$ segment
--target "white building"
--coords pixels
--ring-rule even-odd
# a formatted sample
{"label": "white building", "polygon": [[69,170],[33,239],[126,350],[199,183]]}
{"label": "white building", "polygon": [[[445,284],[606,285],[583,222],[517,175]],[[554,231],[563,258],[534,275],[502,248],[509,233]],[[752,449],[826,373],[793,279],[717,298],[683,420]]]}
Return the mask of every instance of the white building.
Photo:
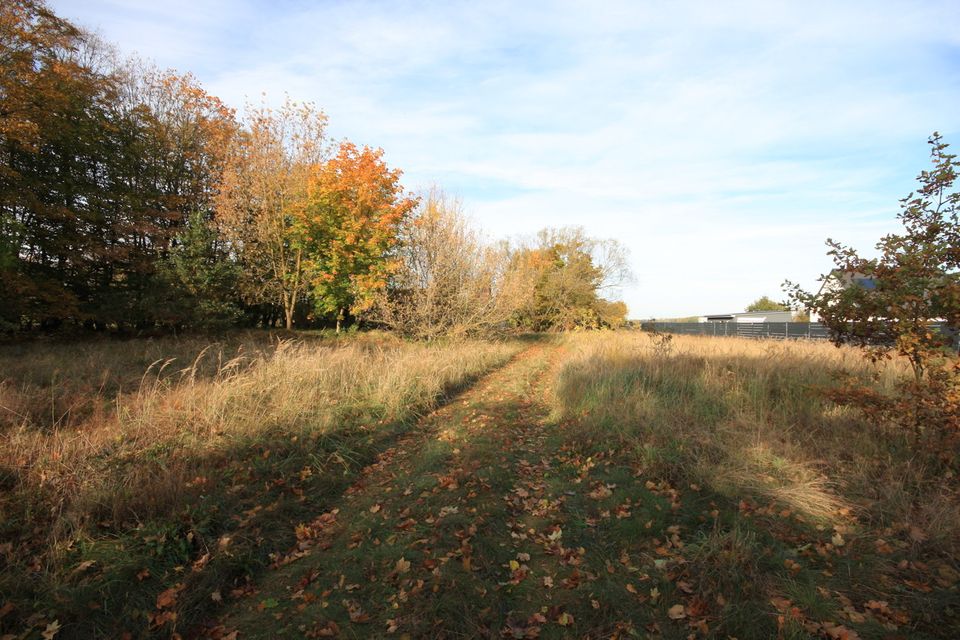
{"label": "white building", "polygon": [[787,310],[785,311],[767,311],[741,312],[726,314],[713,314],[699,317],[699,322],[727,322],[746,323],[793,322],[794,311]]}

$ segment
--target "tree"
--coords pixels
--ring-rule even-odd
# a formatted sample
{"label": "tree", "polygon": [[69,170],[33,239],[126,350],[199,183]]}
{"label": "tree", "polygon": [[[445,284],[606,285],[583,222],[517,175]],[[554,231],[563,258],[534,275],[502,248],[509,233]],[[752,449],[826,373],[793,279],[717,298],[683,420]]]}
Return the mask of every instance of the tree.
{"label": "tree", "polygon": [[397,244],[399,229],[416,204],[416,199],[404,194],[400,181],[401,172],[385,165],[382,149],[360,148],[349,142],[343,142],[335,155],[314,171],[309,186],[309,193],[296,226],[306,249],[304,266],[309,276],[314,304],[318,312],[335,314],[338,332],[347,312],[358,314],[371,308],[378,292],[386,286],[389,277],[398,267],[398,261],[393,252]]}
{"label": "tree", "polygon": [[600,240],[588,237],[581,227],[556,229],[546,229],[540,232],[533,247],[522,249],[514,258],[514,268],[526,270],[534,283],[533,294],[528,301],[516,314],[515,321],[520,327],[535,331],[554,330],[561,331],[579,328],[596,328],[604,324],[602,317],[611,318],[609,303],[601,297],[601,293],[609,292],[624,283],[630,277],[625,248],[614,240]]}
{"label": "tree", "polygon": [[232,113],[189,78],[149,71],[142,66],[117,64],[114,52],[94,36],[57,17],[39,1],[15,0],[0,5],[0,233],[0,315],[5,326],[57,325],[65,320],[100,327],[149,326],[157,317],[157,301],[168,297],[157,269],[191,211],[208,210],[224,139],[233,133]]}
{"label": "tree", "polygon": [[461,208],[460,202],[446,196],[439,189],[432,189],[420,202],[414,213],[401,224],[397,255],[400,263],[387,288],[382,290],[371,311],[374,320],[402,334],[422,339],[430,339],[442,336],[460,336],[486,334],[503,328],[533,289],[524,274],[510,268],[512,252],[506,243],[485,245],[479,232],[471,227]]}
{"label": "tree", "polygon": [[52,14],[41,1],[17,0],[0,4],[0,228],[4,239],[0,248],[2,312],[9,324],[19,324],[22,319],[52,321],[79,314],[88,281],[88,267],[97,252],[97,217],[86,212],[88,199],[95,196],[97,170],[105,158],[91,140],[91,133],[100,130],[107,119],[103,106],[110,89],[94,71],[83,65],[78,54],[88,39],[78,28]]}
{"label": "tree", "polygon": [[243,269],[241,289],[247,302],[277,304],[282,309],[287,330],[292,328],[296,309],[306,295],[303,215],[308,202],[310,180],[329,152],[326,135],[327,116],[309,104],[298,104],[288,99],[278,110],[266,108],[248,109],[246,127],[235,139],[226,160],[216,199],[216,219],[218,227],[228,240]]}
{"label": "tree", "polygon": [[781,303],[771,300],[768,296],[764,295],[756,300],[746,307],[746,312],[769,311],[784,311],[789,310],[789,307]]}
{"label": "tree", "polygon": [[[847,343],[861,346],[873,361],[897,354],[907,359],[913,371],[913,380],[900,386],[897,395],[889,398],[860,388],[850,395],[885,419],[912,427],[919,439],[924,432],[936,436],[938,451],[957,443],[960,432],[960,363],[949,348],[949,337],[927,326],[932,320],[942,320],[955,330],[960,326],[960,193],[954,189],[959,164],[937,132],[930,137],[932,169],[922,171],[918,177],[919,189],[900,201],[901,209],[898,217],[905,230],[883,237],[876,246],[879,258],[863,258],[852,248],[829,239],[827,243],[841,281],[850,280],[849,286],[824,286],[819,294],[811,294],[788,282],[793,302],[818,313],[837,344]],[[855,282],[869,282],[871,286],[858,286]]]}
{"label": "tree", "polygon": [[163,319],[169,323],[206,328],[221,328],[235,323],[241,315],[235,292],[241,269],[230,257],[221,239],[205,215],[198,212],[190,217],[187,225],[176,238],[175,242],[162,268],[163,275],[171,290],[176,290],[177,294],[164,309]]}

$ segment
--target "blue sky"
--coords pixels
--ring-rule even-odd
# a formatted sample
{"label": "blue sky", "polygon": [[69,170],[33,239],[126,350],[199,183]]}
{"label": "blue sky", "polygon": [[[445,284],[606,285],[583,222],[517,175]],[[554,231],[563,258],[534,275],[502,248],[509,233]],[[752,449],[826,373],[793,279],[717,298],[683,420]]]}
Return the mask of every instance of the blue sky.
{"label": "blue sky", "polygon": [[868,251],[882,234],[896,230],[897,200],[912,190],[915,175],[928,164],[926,137],[936,129],[960,149],[960,2],[775,2],[610,1],[606,2],[348,2],[184,0],[53,0],[56,12],[100,33],[125,53],[138,53],[164,67],[193,72],[209,91],[240,108],[246,100],[280,102],[285,95],[314,102],[329,115],[331,135],[384,148],[389,162],[405,171],[405,186],[416,191],[435,183],[462,197],[468,213],[492,238],[530,234],[545,226],[583,225],[591,235],[616,238],[629,248],[636,282],[622,290],[632,317],[662,317],[736,311],[763,294],[782,298],[780,284],[787,278],[812,286],[831,267],[822,241],[831,236]]}

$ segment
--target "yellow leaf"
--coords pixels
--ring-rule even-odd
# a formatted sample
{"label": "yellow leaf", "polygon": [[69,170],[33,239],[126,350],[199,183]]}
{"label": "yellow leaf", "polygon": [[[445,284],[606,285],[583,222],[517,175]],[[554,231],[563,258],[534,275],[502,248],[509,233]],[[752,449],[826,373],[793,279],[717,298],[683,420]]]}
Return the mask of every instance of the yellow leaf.
{"label": "yellow leaf", "polygon": [[687,614],[686,613],[684,605],[680,604],[677,604],[669,608],[667,614],[669,618],[675,620],[679,620],[685,618]]}
{"label": "yellow leaf", "polygon": [[58,620],[54,620],[54,621],[48,624],[46,628],[42,633],[43,640],[51,640],[57,635],[61,628],[61,626]]}

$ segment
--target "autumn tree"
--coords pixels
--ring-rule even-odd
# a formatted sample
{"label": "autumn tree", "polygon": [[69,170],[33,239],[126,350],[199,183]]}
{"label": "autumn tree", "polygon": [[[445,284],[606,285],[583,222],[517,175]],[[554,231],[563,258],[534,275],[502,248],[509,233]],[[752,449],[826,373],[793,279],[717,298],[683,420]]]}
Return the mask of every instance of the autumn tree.
{"label": "autumn tree", "polygon": [[[817,313],[836,343],[860,345],[871,359],[878,360],[897,355],[904,357],[912,368],[914,379],[900,386],[893,397],[860,388],[847,395],[888,421],[910,426],[919,438],[930,435],[941,454],[960,443],[960,364],[950,346],[949,336],[928,326],[935,320],[943,321],[955,331],[960,325],[960,194],[955,187],[959,162],[937,132],[930,137],[932,167],[918,175],[919,189],[901,200],[899,218],[904,231],[887,235],[876,245],[879,258],[863,258],[855,249],[832,240],[827,241],[838,275],[848,274],[850,286],[826,286],[815,295],[787,282],[794,303]],[[870,286],[859,286],[853,281],[870,282]]]}
{"label": "autumn tree", "polygon": [[389,283],[378,295],[371,315],[374,320],[402,334],[422,339],[450,336],[458,337],[490,333],[503,328],[532,292],[532,280],[519,270],[511,268],[511,250],[507,243],[484,243],[481,233],[471,225],[464,213],[460,202],[435,188],[422,198],[413,214],[401,224],[397,254],[399,264]]}
{"label": "autumn tree", "polygon": [[103,258],[98,270],[99,280],[114,293],[103,298],[97,315],[119,321],[127,320],[150,325],[162,315],[164,303],[172,295],[159,267],[166,258],[176,237],[187,224],[190,216],[200,213],[208,217],[213,209],[215,191],[221,179],[227,148],[237,129],[233,111],[216,98],[203,90],[192,76],[160,71],[141,63],[127,62],[114,72],[117,98],[111,107],[116,124],[108,131],[116,141],[109,178],[104,190],[114,198],[110,227],[103,236]]}
{"label": "autumn tree", "polygon": [[600,315],[610,318],[610,309],[603,298],[630,278],[625,248],[614,240],[600,240],[587,236],[581,227],[556,229],[547,229],[540,232],[534,245],[519,251],[515,257],[516,267],[532,271],[535,283],[533,295],[514,317],[519,326],[531,330],[569,330],[579,328],[596,328],[605,324]]}
{"label": "autumn tree", "polygon": [[96,252],[95,218],[76,214],[74,208],[96,195],[93,181],[100,158],[96,147],[87,148],[90,135],[107,118],[102,107],[109,92],[95,72],[81,64],[78,53],[87,40],[79,29],[54,15],[42,2],[15,0],[0,5],[0,210],[2,289],[2,312],[9,323],[19,323],[22,317],[52,320],[80,313],[87,264]]}
{"label": "autumn tree", "polygon": [[231,134],[233,114],[189,79],[147,74],[119,63],[116,54],[100,40],[57,17],[40,2],[18,0],[0,5],[0,229],[3,233],[0,249],[2,312],[8,326],[40,324],[52,326],[65,321],[100,326],[147,326],[155,321],[158,302],[166,298],[157,268],[190,212],[208,208],[221,145],[218,139]]}
{"label": "autumn tree", "polygon": [[282,309],[286,328],[292,329],[296,309],[304,300],[307,292],[304,211],[313,197],[310,186],[327,155],[326,116],[310,104],[299,104],[288,100],[279,109],[249,108],[244,129],[236,136],[226,158],[216,200],[216,220],[243,267],[241,289],[247,302],[276,304]]}
{"label": "autumn tree", "polygon": [[320,314],[334,314],[338,332],[347,312],[358,314],[370,309],[378,292],[382,290],[399,263],[394,251],[398,241],[399,228],[416,204],[416,200],[405,194],[400,183],[401,172],[385,165],[382,149],[359,148],[350,141],[339,144],[338,152],[314,171],[311,178],[306,202],[296,228],[306,250],[304,263],[315,307]]}

